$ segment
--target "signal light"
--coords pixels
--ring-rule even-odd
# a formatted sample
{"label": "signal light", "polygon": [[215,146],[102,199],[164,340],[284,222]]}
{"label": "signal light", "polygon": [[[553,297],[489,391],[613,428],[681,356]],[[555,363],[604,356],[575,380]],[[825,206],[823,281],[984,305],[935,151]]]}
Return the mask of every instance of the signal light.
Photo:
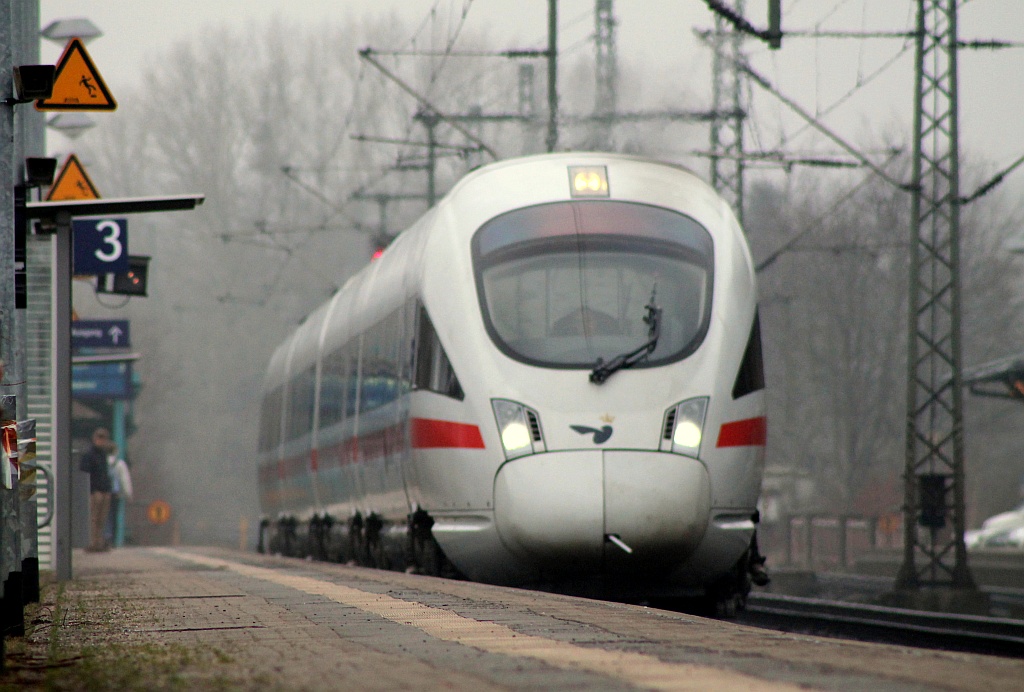
{"label": "signal light", "polygon": [[147,296],[148,266],[151,258],[147,256],[128,256],[129,268],[127,272],[119,273],[109,273],[100,277],[96,288],[96,293],[103,293],[143,297]]}
{"label": "signal light", "polygon": [[947,507],[946,499],[948,490],[947,481],[949,476],[941,474],[923,474],[918,477],[918,486],[920,510],[918,520],[920,526],[936,529],[941,529],[946,525]]}

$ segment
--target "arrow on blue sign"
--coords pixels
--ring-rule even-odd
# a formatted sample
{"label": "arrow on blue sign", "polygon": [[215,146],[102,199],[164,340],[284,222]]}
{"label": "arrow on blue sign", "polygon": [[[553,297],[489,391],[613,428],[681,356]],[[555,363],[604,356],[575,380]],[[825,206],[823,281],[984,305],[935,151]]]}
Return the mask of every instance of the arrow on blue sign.
{"label": "arrow on blue sign", "polygon": [[130,347],[130,329],[128,320],[77,320],[72,322],[71,329],[72,348],[125,348]]}

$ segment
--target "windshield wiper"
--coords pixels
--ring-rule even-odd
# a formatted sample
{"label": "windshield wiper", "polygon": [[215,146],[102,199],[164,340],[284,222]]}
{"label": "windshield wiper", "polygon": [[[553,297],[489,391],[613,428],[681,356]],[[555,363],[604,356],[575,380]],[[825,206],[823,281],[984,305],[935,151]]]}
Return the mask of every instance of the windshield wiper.
{"label": "windshield wiper", "polygon": [[648,339],[645,343],[634,350],[617,356],[606,362],[601,358],[598,359],[589,377],[590,383],[601,384],[613,374],[619,370],[632,367],[646,359],[655,349],[660,335],[660,319],[662,311],[655,303],[656,285],[653,290],[649,304],[645,306],[647,313],[643,318],[644,322],[648,324]]}

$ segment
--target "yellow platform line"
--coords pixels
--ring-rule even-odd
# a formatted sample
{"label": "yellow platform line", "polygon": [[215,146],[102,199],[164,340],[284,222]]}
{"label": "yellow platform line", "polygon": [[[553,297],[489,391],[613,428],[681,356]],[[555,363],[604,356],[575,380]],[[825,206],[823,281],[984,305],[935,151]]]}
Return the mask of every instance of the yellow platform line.
{"label": "yellow platform line", "polygon": [[490,653],[533,658],[562,669],[589,671],[620,680],[637,687],[655,690],[714,690],[723,692],[742,691],[807,691],[807,687],[770,681],[737,672],[697,664],[665,662],[652,655],[587,647],[553,639],[520,633],[496,623],[471,619],[446,610],[307,577],[284,574],[265,568],[158,547],[154,552],[214,568],[230,570],[245,576],[270,582],[324,598],[374,614],[399,624],[414,627],[435,638],[468,646]]}

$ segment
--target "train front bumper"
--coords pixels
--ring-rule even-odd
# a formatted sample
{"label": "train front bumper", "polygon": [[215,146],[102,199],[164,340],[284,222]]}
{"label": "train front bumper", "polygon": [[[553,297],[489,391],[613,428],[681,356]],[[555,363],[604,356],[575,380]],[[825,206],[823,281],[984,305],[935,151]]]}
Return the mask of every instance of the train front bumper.
{"label": "train front bumper", "polygon": [[549,576],[564,572],[645,573],[670,570],[683,562],[697,548],[707,527],[711,500],[709,475],[703,464],[696,459],[668,453],[617,450],[589,451],[552,452],[518,458],[503,465],[496,475],[494,493],[494,517],[500,539],[511,553]]}

